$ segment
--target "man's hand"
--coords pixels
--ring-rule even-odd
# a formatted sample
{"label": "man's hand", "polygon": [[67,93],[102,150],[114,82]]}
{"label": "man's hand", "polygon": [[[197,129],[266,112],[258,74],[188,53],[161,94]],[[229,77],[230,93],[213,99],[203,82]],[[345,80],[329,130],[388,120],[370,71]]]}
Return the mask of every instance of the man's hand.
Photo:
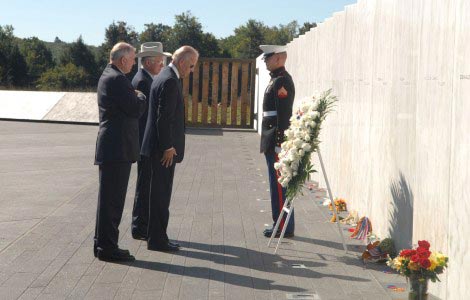
{"label": "man's hand", "polygon": [[144,98],[142,99],[146,100],[146,97],[144,93],[139,90],[135,90],[135,93],[138,98]]}
{"label": "man's hand", "polygon": [[161,160],[162,166],[164,166],[167,168],[173,164],[173,157],[177,155],[176,151],[174,147],[173,147],[164,151],[163,156]]}

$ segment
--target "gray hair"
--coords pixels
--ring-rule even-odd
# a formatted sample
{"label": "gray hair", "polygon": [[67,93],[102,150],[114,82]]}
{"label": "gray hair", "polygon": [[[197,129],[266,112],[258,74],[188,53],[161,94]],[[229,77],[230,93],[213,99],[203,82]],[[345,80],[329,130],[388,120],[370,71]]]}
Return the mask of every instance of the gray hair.
{"label": "gray hair", "polygon": [[197,59],[199,57],[199,53],[195,48],[186,45],[181,47],[175,51],[172,57],[173,61],[174,64],[178,64],[180,61],[185,60],[185,61],[189,59],[192,56],[196,56]]}
{"label": "gray hair", "polygon": [[122,57],[127,55],[132,52],[135,52],[136,50],[133,46],[127,43],[123,42],[118,42],[120,43],[115,44],[111,50],[110,53],[110,60],[111,62],[116,61]]}

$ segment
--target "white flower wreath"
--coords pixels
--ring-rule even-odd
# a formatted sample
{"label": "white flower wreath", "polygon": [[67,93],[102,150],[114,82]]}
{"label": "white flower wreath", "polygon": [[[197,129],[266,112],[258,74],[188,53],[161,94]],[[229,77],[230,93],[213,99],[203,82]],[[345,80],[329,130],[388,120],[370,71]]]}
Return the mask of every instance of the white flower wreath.
{"label": "white flower wreath", "polygon": [[330,89],[320,94],[316,94],[310,98],[307,98],[303,100],[297,112],[290,118],[290,127],[284,132],[285,136],[285,140],[282,144],[278,162],[274,164],[275,169],[280,173],[279,182],[283,187],[287,187],[286,197],[288,201],[292,200],[301,190],[305,182],[311,173],[315,171],[310,159],[311,154],[315,152],[320,142],[318,139],[322,122],[337,100],[336,96],[332,95]]}

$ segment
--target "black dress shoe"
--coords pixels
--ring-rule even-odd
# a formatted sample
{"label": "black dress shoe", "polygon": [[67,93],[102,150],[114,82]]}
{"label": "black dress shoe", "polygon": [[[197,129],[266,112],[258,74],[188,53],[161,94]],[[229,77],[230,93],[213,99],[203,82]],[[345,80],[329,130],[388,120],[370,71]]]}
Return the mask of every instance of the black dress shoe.
{"label": "black dress shoe", "polygon": [[140,233],[132,233],[132,237],[137,240],[145,240],[145,242],[148,238],[147,236]]}
{"label": "black dress shoe", "polygon": [[113,252],[108,253],[104,251],[98,251],[97,254],[97,258],[102,261],[112,262],[117,261],[134,261],[135,257],[130,254],[128,250],[124,250],[118,248],[112,251]]}
{"label": "black dress shoe", "polygon": [[[113,251],[116,251],[124,255],[130,255],[130,254],[129,250],[125,249],[122,249],[118,248]],[[101,252],[96,248],[94,248],[94,257],[97,257],[98,256],[98,252]]]}
{"label": "black dress shoe", "polygon": [[180,244],[176,242],[174,242],[168,241],[168,244],[176,247],[180,247]]}
{"label": "black dress shoe", "polygon": [[180,248],[176,246],[171,244],[168,241],[168,243],[160,245],[156,245],[154,246],[148,245],[147,249],[150,250],[154,251],[171,252],[178,251],[179,249]]}
{"label": "black dress shoe", "polygon": [[[268,228],[263,231],[263,235],[266,237],[270,238],[272,236],[273,230],[272,228]],[[284,237],[286,238],[295,236],[294,235],[294,233],[292,232],[285,232]],[[280,232],[279,229],[275,235],[276,238],[279,238],[281,234],[281,230]]]}

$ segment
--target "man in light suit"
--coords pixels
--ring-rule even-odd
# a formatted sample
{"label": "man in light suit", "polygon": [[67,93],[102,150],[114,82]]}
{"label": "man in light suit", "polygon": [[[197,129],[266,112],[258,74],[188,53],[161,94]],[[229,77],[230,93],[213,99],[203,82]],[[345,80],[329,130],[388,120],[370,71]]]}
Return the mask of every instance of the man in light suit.
{"label": "man in light suit", "polygon": [[[150,158],[141,155],[141,159],[137,163],[137,177],[135,195],[132,216],[131,232],[134,239],[147,240],[147,235],[149,208],[151,169],[151,163]],[[163,52],[163,45],[159,42],[148,42],[141,45],[141,52],[135,56],[141,59],[141,67],[132,80],[132,84],[135,89],[141,91],[149,99],[150,90],[153,79],[161,70],[163,66],[163,60],[167,57],[171,57],[171,53]],[[142,142],[148,115],[148,101],[146,108],[139,120],[139,145],[142,146]]]}
{"label": "man in light suit", "polygon": [[156,76],[151,86],[149,112],[140,155],[150,157],[152,162],[152,171],[150,201],[150,208],[147,245],[148,250],[163,251],[179,251],[179,245],[170,241],[166,232],[169,219],[169,209],[175,166],[175,164],[183,161],[185,144],[185,130],[184,107],[182,87],[180,79],[188,77],[196,65],[199,55],[193,47],[183,46],[173,53],[173,61]]}
{"label": "man in light suit", "polygon": [[139,159],[138,121],[146,106],[145,96],[140,92],[135,90],[125,75],[130,72],[135,62],[135,48],[126,43],[117,43],[110,52],[110,62],[104,70],[99,80],[97,90],[99,113],[99,130],[96,143],[95,164],[99,166],[99,183],[98,202],[94,243],[94,256],[103,261],[130,261],[135,259],[129,252],[118,247],[119,227],[123,211],[130,172],[131,164]]}

